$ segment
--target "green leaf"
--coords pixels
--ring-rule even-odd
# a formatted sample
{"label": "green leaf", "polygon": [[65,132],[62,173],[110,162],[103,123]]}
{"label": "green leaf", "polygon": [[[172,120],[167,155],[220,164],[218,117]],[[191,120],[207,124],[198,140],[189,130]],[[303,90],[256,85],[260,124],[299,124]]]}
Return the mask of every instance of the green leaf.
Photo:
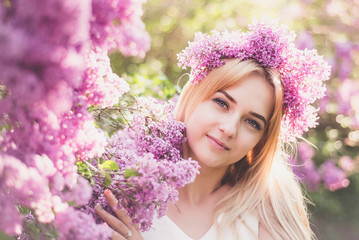
{"label": "green leaf", "polygon": [[105,183],[107,189],[112,182],[112,178],[106,171],[105,173],[105,181],[104,179]]}
{"label": "green leaf", "polygon": [[127,179],[133,176],[135,176],[138,174],[132,169],[126,169],[124,173],[124,177]]}
{"label": "green leaf", "polygon": [[92,174],[90,168],[83,162],[80,161],[76,162],[76,164],[77,168],[78,166],[77,170],[79,174],[87,179],[89,179],[91,183],[92,181]]}
{"label": "green leaf", "polygon": [[30,213],[30,209],[26,207],[19,205],[18,207],[18,211],[23,215],[25,215],[29,213]]}
{"label": "green leaf", "polygon": [[79,208],[80,207],[76,202],[72,201],[68,201],[67,203],[71,206],[76,207],[74,208]]}
{"label": "green leaf", "polygon": [[119,168],[116,162],[112,160],[108,160],[106,161],[101,164],[103,168],[110,169],[108,170],[113,170],[115,171],[119,169]]}

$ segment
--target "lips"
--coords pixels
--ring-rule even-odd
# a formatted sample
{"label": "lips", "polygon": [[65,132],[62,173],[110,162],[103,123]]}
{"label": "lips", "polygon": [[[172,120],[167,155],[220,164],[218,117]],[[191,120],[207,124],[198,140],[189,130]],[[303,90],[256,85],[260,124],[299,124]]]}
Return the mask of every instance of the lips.
{"label": "lips", "polygon": [[230,148],[227,144],[216,138],[212,136],[208,135],[206,136],[209,138],[210,142],[214,144],[215,146],[216,144],[218,148],[222,150],[228,150],[226,151],[230,150]]}

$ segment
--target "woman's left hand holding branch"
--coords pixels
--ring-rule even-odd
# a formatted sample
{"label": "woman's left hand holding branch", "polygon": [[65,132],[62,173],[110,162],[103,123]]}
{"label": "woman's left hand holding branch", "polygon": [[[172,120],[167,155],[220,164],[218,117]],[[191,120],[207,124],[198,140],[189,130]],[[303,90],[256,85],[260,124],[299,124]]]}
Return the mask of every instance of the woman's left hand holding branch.
{"label": "woman's left hand holding branch", "polygon": [[117,206],[118,201],[113,195],[110,190],[106,189],[104,195],[108,203],[114,212],[116,213],[117,217],[114,216],[103,209],[100,205],[96,205],[95,210],[98,215],[112,228],[112,232],[111,237],[114,240],[143,240],[138,225],[134,225],[131,220],[127,213],[127,211],[123,208],[119,209]]}

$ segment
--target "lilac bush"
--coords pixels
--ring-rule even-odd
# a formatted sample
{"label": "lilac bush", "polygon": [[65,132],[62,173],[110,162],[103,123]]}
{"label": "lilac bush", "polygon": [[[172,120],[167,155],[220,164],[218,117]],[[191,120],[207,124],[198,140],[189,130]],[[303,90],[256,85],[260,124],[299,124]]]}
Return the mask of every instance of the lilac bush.
{"label": "lilac bush", "polygon": [[[141,19],[141,7],[143,2],[108,0],[104,1],[88,0],[81,1],[59,0],[48,1],[42,0],[15,0],[3,2],[0,7],[0,49],[1,53],[0,62],[0,116],[1,122],[0,153],[0,214],[6,217],[6,221],[1,221],[0,230],[9,235],[19,235],[22,231],[22,221],[24,217],[19,211],[19,207],[28,209],[40,224],[54,224],[58,229],[60,239],[90,239],[89,236],[109,236],[109,232],[98,235],[96,231],[103,226],[93,224],[92,216],[82,217],[81,212],[70,208],[68,204],[82,205],[88,201],[92,190],[88,182],[78,177],[76,162],[102,155],[106,144],[105,133],[95,127],[93,116],[87,110],[92,105],[106,107],[116,103],[121,95],[129,89],[127,83],[112,72],[107,54],[111,49],[118,48],[125,55],[143,56],[149,48],[149,39]],[[63,225],[76,215],[88,224],[87,235],[82,234],[80,229],[70,231],[76,235],[68,235],[69,228]],[[106,16],[106,22],[102,18],[102,9],[111,9],[111,14]],[[131,51],[127,51],[127,46],[131,46]],[[72,213],[62,214],[65,210]],[[142,41],[139,45],[138,36]]]}

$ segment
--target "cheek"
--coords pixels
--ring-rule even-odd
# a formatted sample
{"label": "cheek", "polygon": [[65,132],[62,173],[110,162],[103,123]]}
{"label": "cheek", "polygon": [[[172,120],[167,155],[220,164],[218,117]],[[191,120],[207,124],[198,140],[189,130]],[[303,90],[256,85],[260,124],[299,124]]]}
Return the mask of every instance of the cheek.
{"label": "cheek", "polygon": [[245,147],[247,146],[242,146],[241,148],[238,148],[238,150],[232,154],[231,159],[231,163],[234,163],[240,160],[248,154],[248,153],[251,149]]}
{"label": "cheek", "polygon": [[241,135],[243,136],[238,140],[236,145],[238,146],[236,150],[237,151],[233,153],[232,158],[233,160],[231,161],[237,161],[241,159],[249,153],[258,143],[260,139],[261,138],[250,136],[245,136]]}
{"label": "cheek", "polygon": [[208,118],[206,112],[207,111],[203,111],[203,107],[198,108],[198,106],[193,112],[189,118],[185,120],[186,129],[186,133],[187,141],[190,152],[194,153],[195,155],[200,152],[203,146],[203,142],[205,138],[205,136],[209,128],[208,125]]}
{"label": "cheek", "polygon": [[201,110],[203,109],[198,106],[194,109],[194,110],[191,115],[185,122],[186,129],[186,133],[187,137],[191,137],[199,134],[199,133],[205,124],[205,122],[203,121],[205,114],[205,112]]}
{"label": "cheek", "polygon": [[186,135],[188,143],[190,146],[197,142],[198,142],[199,139],[202,131],[201,122],[197,120],[195,119],[197,118],[191,118],[187,121],[186,126]]}

